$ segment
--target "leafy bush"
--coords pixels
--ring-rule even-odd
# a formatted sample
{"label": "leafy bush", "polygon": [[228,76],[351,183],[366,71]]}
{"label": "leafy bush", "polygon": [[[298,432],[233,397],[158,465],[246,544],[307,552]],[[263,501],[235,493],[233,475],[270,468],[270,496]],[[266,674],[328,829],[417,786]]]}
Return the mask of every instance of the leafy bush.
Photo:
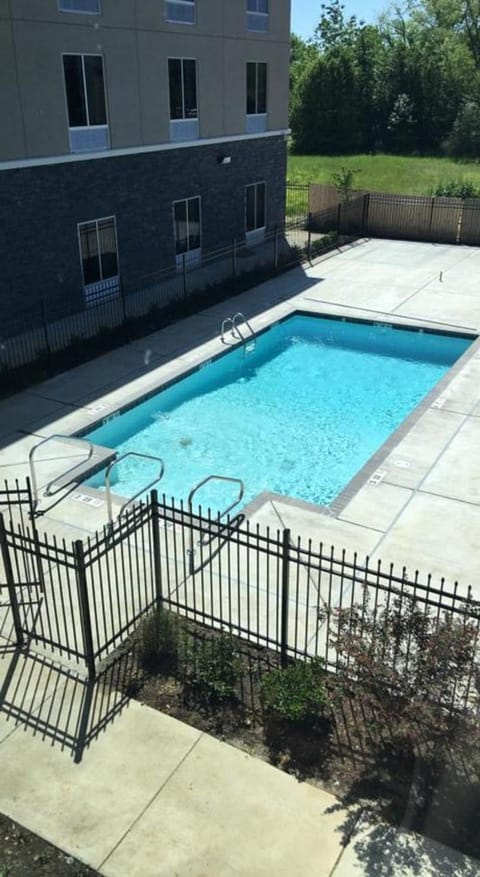
{"label": "leafy bush", "polygon": [[139,629],[139,646],[140,660],[145,667],[154,667],[163,663],[167,663],[177,658],[180,642],[180,620],[178,616],[166,610],[161,606],[144,619]]}
{"label": "leafy bush", "polygon": [[448,742],[456,732],[455,709],[461,707],[468,691],[472,691],[472,682],[478,673],[476,634],[476,623],[474,617],[430,614],[409,595],[394,598],[386,608],[371,607],[368,588],[364,588],[363,602],[344,609],[334,611],[332,642],[338,654],[338,672],[345,682],[355,680],[363,699],[370,703],[379,733],[386,731],[397,751],[410,752],[424,739],[442,746]]}
{"label": "leafy bush", "polygon": [[330,702],[326,686],[326,675],[324,663],[321,658],[313,658],[310,662],[298,661],[286,667],[273,670],[269,672],[263,677],[261,685],[263,708],[267,715],[292,722],[296,722],[315,725],[316,721],[323,718]]}
{"label": "leafy bush", "polygon": [[445,142],[444,147],[447,154],[452,156],[477,159],[480,152],[480,106],[477,100],[465,99],[462,104],[453,125],[452,129]]}
{"label": "leafy bush", "polygon": [[354,178],[361,171],[344,166],[342,166],[339,171],[332,173],[332,183],[344,203],[348,202],[351,200],[354,193]]}
{"label": "leafy bush", "polygon": [[471,181],[462,181],[450,180],[439,184],[432,192],[433,196],[454,197],[463,199],[472,198],[476,198],[480,196],[480,189]]}
{"label": "leafy bush", "polygon": [[237,683],[241,675],[242,664],[236,644],[233,638],[230,634],[223,632],[211,639],[194,637],[186,646],[183,658],[184,662],[184,678],[189,691],[202,702],[211,704],[220,703],[234,698]]}

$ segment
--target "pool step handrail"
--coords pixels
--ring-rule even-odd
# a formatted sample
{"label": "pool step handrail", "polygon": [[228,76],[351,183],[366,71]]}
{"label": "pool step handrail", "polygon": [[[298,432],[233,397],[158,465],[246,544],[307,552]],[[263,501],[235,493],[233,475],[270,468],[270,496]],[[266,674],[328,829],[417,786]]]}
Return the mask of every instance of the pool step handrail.
{"label": "pool step handrail", "polygon": [[[233,477],[211,474],[195,485],[190,492],[187,500],[190,516],[193,516],[193,498],[199,489],[212,480],[234,483],[239,487],[237,498],[225,509],[218,513],[215,520],[218,523],[234,508],[240,503],[244,495],[244,484],[241,479]],[[188,552],[189,556],[189,574],[192,574],[194,570],[194,558],[195,552],[194,543],[193,526],[190,531],[190,548]],[[209,534],[207,538],[201,535],[198,544],[205,546],[209,545],[216,536]]]}
{"label": "pool step handrail", "polygon": [[[242,312],[237,312],[232,318],[232,322],[235,330],[237,331],[244,341],[245,352],[252,352],[256,346],[256,334],[249,321]],[[241,322],[243,326],[246,326],[250,334],[249,339],[245,339],[244,334],[240,331],[238,323]]]}
{"label": "pool step handrail", "polygon": [[165,465],[163,459],[157,456],[133,451],[127,451],[114,459],[106,468],[104,480],[106,496],[108,523],[110,529],[113,525],[113,513],[112,502],[111,481],[110,479],[111,473],[115,466],[128,457],[132,456],[137,458],[153,460],[160,463],[159,473],[156,478],[123,503],[117,517],[120,519],[126,508],[148,490],[152,489],[163,477],[165,469]]}
{"label": "pool step handrail", "polygon": [[[251,352],[255,349],[256,343],[256,334],[247,318],[240,312],[238,312],[231,317],[226,318],[222,321],[221,330],[221,337],[222,343],[225,343],[225,335],[228,328],[230,328],[232,337],[237,339],[243,342],[245,352]],[[239,323],[247,327],[249,334],[247,338],[240,328]]]}
{"label": "pool step handrail", "polygon": [[62,483],[57,489],[53,490],[53,485],[61,479],[65,479],[66,477],[85,465],[92,457],[94,452],[94,447],[92,443],[86,439],[73,436],[67,436],[59,434],[53,434],[43,439],[30,449],[28,460],[29,464],[33,503],[33,513],[35,513],[39,502],[38,493],[38,485],[35,464],[35,454],[40,447],[54,440],[58,440],[67,443],[77,445],[86,445],[88,449],[88,457],[80,463],[76,463],[59,475],[56,476],[47,483],[44,492],[46,496],[54,496],[75,482],[74,478]]}

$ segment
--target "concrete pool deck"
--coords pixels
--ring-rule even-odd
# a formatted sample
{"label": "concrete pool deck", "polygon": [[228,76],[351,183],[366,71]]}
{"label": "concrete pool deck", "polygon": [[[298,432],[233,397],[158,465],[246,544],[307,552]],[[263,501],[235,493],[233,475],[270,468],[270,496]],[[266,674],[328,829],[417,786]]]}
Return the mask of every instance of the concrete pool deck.
{"label": "concrete pool deck", "polygon": [[[95,684],[88,727],[82,726],[87,696],[85,682],[36,656],[22,656],[19,664],[11,665],[8,650],[0,658],[0,684],[7,695],[0,718],[1,811],[108,875],[171,875],[300,873],[340,877],[352,874],[404,877],[415,874],[479,875],[480,865],[410,832],[358,823],[346,847],[343,827],[349,815],[333,797],[174,720],[134,702],[125,703],[118,691]],[[298,269],[231,300],[0,402],[0,480],[23,480],[28,473],[28,453],[43,437],[77,432],[222,350],[218,334],[223,317],[241,309],[257,330],[297,310],[398,322],[471,332],[480,331],[480,302],[474,274],[480,267],[480,251],[467,248],[375,240],[332,254],[305,271]],[[480,597],[478,534],[480,515],[480,474],[477,461],[480,435],[480,354],[474,351],[442,393],[381,463],[382,476],[376,485],[365,482],[336,517],[281,499],[264,498],[251,520],[276,527],[289,526],[294,534],[391,561],[460,582],[462,591],[471,582],[475,596]],[[40,529],[70,541],[86,537],[106,522],[106,503],[88,504],[92,493],[80,486],[39,518]],[[39,483],[43,485],[86,457],[81,450],[55,440],[39,456]],[[69,752],[80,735],[91,743],[81,764],[74,764]]]}
{"label": "concrete pool deck", "polygon": [[[0,403],[0,479],[23,479],[28,473],[28,453],[42,438],[56,434],[70,435],[112,413],[223,349],[219,336],[221,320],[233,310],[243,311],[256,331],[294,311],[333,314],[455,331],[480,332],[480,300],[475,273],[480,269],[480,252],[474,248],[372,239],[334,253],[305,270],[299,268],[232,299],[49,380]],[[480,349],[476,350],[381,463],[372,484],[368,478],[337,515],[324,514],[299,503],[268,497],[256,505],[252,520],[264,525],[290,528],[293,534],[382,559],[453,583],[457,579],[463,589],[471,583],[475,597],[480,597],[480,555],[477,535],[480,528],[480,471],[477,460],[480,443]],[[105,503],[87,505],[88,489],[79,488],[41,517],[41,528],[68,539],[83,537],[106,522]],[[83,462],[78,450],[50,442],[39,455],[38,473],[40,485],[64,471],[71,457]]]}

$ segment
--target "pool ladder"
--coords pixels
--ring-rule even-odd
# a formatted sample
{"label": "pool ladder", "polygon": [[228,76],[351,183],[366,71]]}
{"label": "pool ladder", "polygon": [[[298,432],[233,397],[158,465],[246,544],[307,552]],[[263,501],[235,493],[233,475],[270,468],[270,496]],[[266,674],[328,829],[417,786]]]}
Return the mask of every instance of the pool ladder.
{"label": "pool ladder", "polygon": [[39,494],[35,456],[38,449],[48,443],[54,441],[58,441],[64,444],[70,444],[75,448],[84,449],[86,448],[88,452],[87,457],[79,462],[74,462],[74,466],[69,466],[65,471],[51,479],[44,488],[44,495],[48,497],[52,497],[69,487],[78,482],[75,476],[81,474],[85,466],[91,459],[94,453],[94,448],[91,442],[86,439],[73,436],[67,436],[60,434],[53,434],[44,438],[30,449],[28,460],[29,464],[33,504],[32,508],[33,514],[38,514]]}
{"label": "pool ladder", "polygon": [[[201,531],[199,533],[200,537],[197,544],[202,547],[208,546],[212,543],[214,539],[220,537],[222,526],[222,519],[227,517],[226,529],[232,523],[228,515],[242,500],[244,493],[244,484],[242,480],[238,478],[214,474],[211,474],[194,486],[190,492],[188,498],[188,507],[191,520],[193,524],[194,512],[193,499],[198,490],[208,483],[214,481],[234,484],[238,489],[237,498],[226,508],[217,514],[214,522],[211,522],[207,533]],[[190,532],[190,546],[187,550],[188,562],[188,571],[191,576],[195,571],[195,550],[194,528],[192,524]],[[214,529],[216,524],[218,527],[218,531]]]}
{"label": "pool ladder", "polygon": [[[226,331],[230,328],[232,338],[242,341],[245,353],[254,352],[256,345],[256,334],[247,318],[241,312],[237,312],[236,314],[223,320],[221,327],[221,337],[222,343],[226,343],[225,338]],[[238,324],[241,323],[243,328],[247,328],[249,335],[245,336]]]}

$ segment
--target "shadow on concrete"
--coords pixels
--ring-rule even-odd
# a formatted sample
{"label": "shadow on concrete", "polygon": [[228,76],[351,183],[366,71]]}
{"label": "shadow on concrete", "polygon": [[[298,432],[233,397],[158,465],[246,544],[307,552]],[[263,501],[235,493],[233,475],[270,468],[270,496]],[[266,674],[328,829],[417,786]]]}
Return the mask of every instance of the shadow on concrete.
{"label": "shadow on concrete", "polygon": [[128,705],[130,698],[126,693],[132,656],[128,651],[117,657],[100,673],[95,681],[90,681],[82,676],[75,670],[62,666],[48,658],[4,643],[0,651],[0,720],[3,716],[7,720],[0,725],[0,741],[21,727],[69,752],[75,763],[80,763],[86,750],[113,722]]}
{"label": "shadow on concrete", "polygon": [[[77,408],[87,406],[101,395],[117,390],[127,383],[189,352],[193,347],[219,336],[222,318],[216,316],[220,307],[224,317],[239,309],[242,296],[248,296],[248,303],[242,300],[241,308],[248,320],[321,282],[321,278],[308,278],[302,268],[298,266],[258,286],[199,311],[123,346],[119,347],[27,388],[17,395],[0,399],[0,415],[4,426],[0,430],[0,449],[9,445],[17,438],[30,434],[33,428],[40,437],[43,428],[66,414],[74,412]],[[64,395],[65,384],[83,384],[81,375],[85,375],[85,388],[73,400]],[[121,362],[122,356],[127,357],[128,366]],[[118,377],[115,373],[118,358]]]}

